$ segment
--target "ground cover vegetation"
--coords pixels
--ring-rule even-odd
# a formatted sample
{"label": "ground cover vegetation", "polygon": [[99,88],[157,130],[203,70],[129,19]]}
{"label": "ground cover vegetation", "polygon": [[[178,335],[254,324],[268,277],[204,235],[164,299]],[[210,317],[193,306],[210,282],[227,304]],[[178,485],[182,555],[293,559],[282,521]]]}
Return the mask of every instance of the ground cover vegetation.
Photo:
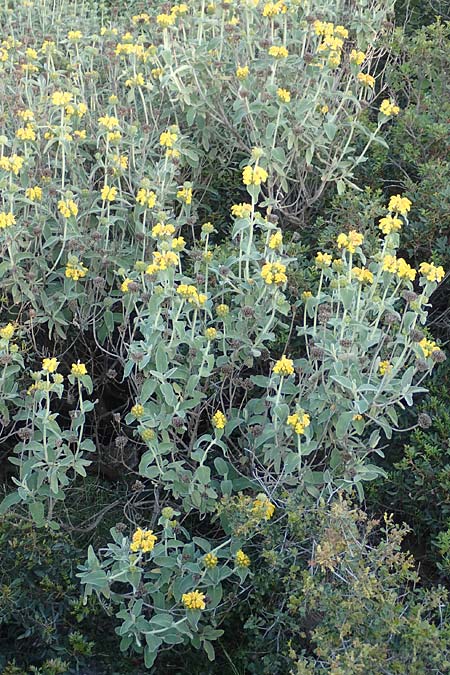
{"label": "ground cover vegetation", "polygon": [[0,9],[0,120],[0,323],[1,545],[0,667],[6,675],[165,673],[394,674],[446,673],[450,666],[450,619],[448,599],[450,548],[447,368],[445,350],[448,333],[448,163],[450,96],[445,72],[450,60],[450,24],[434,17],[431,5],[419,21],[416,8],[386,0],[308,0],[168,3],[7,0]]}

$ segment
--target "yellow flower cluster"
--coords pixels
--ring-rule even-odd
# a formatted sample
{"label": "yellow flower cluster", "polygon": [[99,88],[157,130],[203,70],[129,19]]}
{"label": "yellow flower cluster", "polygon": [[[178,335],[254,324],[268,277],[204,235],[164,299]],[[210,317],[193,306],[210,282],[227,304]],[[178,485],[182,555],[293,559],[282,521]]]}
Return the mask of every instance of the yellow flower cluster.
{"label": "yellow flower cluster", "polygon": [[63,216],[63,217],[68,218],[72,216],[77,216],[78,212],[78,207],[75,202],[71,199],[64,200],[58,200],[58,209]]}
{"label": "yellow flower cluster", "polygon": [[151,552],[154,548],[157,538],[153,533],[153,530],[147,530],[139,528],[134,532],[130,546],[130,551],[135,552],[141,551],[145,553]]}
{"label": "yellow flower cluster", "polygon": [[85,277],[89,269],[86,267],[74,257],[69,259],[66,266],[65,273],[66,278],[71,279],[76,282],[81,278]]}
{"label": "yellow flower cluster", "polygon": [[435,342],[427,339],[428,338],[424,338],[418,343],[422,350],[425,357],[426,358],[428,358],[433,352],[440,351],[440,349],[436,344]]}
{"label": "yellow flower cluster", "polygon": [[119,120],[114,116],[104,115],[106,116],[103,116],[98,119],[98,123],[103,127],[109,131],[113,131],[119,128]]}
{"label": "yellow flower cluster", "polygon": [[391,255],[385,255],[382,261],[382,270],[390,273],[395,274],[401,279],[407,279],[414,282],[416,275],[416,271],[402,258],[397,258]]}
{"label": "yellow flower cluster", "polygon": [[120,287],[122,292],[126,293],[129,292],[130,289],[129,288],[130,284],[134,283],[132,279],[127,277],[122,283]]}
{"label": "yellow flower cluster", "polygon": [[7,340],[10,340],[13,336],[15,332],[15,328],[13,324],[12,323],[8,323],[8,324],[0,329],[0,338]]}
{"label": "yellow flower cluster", "polygon": [[272,503],[270,501],[265,494],[261,493],[253,500],[252,509],[252,513],[255,517],[259,519],[270,520],[275,512],[275,505]]}
{"label": "yellow flower cluster", "polygon": [[350,62],[355,64],[359,66],[364,62],[365,56],[366,56],[364,52],[353,49],[352,49],[350,53]]}
{"label": "yellow flower cluster", "polygon": [[287,58],[289,54],[288,49],[284,46],[274,46],[276,45],[269,47],[268,54],[273,57],[279,59]]}
{"label": "yellow flower cluster", "polygon": [[22,168],[24,163],[24,158],[15,154],[10,155],[12,156],[4,156],[0,158],[0,169],[2,169],[17,176]]}
{"label": "yellow flower cluster", "polygon": [[215,428],[220,429],[224,429],[225,426],[227,422],[226,415],[225,417],[224,413],[219,410],[213,415],[212,419],[212,423]]}
{"label": "yellow flower cluster", "polygon": [[419,270],[422,275],[425,276],[428,281],[433,282],[441,282],[445,275],[445,269],[441,266],[436,266],[432,263],[422,262],[419,267]]}
{"label": "yellow flower cluster", "polygon": [[128,78],[125,82],[125,86],[130,88],[137,87],[144,87],[145,85],[145,80],[143,75],[142,72],[138,72],[136,75],[131,78]]}
{"label": "yellow flower cluster", "polygon": [[352,267],[352,276],[358,280],[362,284],[366,283],[368,284],[372,284],[374,279],[372,272],[366,268]]}
{"label": "yellow flower cluster", "polygon": [[186,244],[184,237],[180,236],[175,238],[174,238],[171,245],[173,250],[175,251],[179,251],[183,250]]}
{"label": "yellow flower cluster", "polygon": [[28,124],[24,127],[19,127],[16,132],[16,137],[21,140],[26,141],[32,141],[36,140],[36,134],[34,128],[32,124]]}
{"label": "yellow flower cluster", "polygon": [[203,561],[206,568],[211,569],[216,567],[218,563],[218,558],[212,553],[208,553],[204,556]]}
{"label": "yellow flower cluster", "polygon": [[245,203],[241,203],[232,205],[231,210],[232,215],[237,218],[244,218],[249,217],[252,211],[252,207],[251,204]]}
{"label": "yellow flower cluster", "polygon": [[329,267],[331,264],[332,260],[332,256],[329,254],[321,252],[318,252],[315,258],[315,262],[317,267],[322,268]]}
{"label": "yellow flower cluster", "polygon": [[303,412],[299,412],[288,416],[287,420],[287,424],[292,427],[292,428],[297,435],[302,435],[305,433],[305,429],[310,426],[310,419],[309,415]]}
{"label": "yellow flower cluster", "polygon": [[252,167],[250,166],[245,166],[242,173],[243,179],[243,184],[247,186],[252,185],[258,186],[267,181],[268,175],[266,170],[259,166]]}
{"label": "yellow flower cluster", "polygon": [[103,201],[107,201],[110,202],[114,201],[117,195],[117,187],[113,186],[111,187],[106,184],[102,187],[101,193],[101,197]]}
{"label": "yellow flower cluster", "polygon": [[174,132],[169,131],[165,131],[161,133],[160,138],[160,145],[164,147],[171,148],[172,148],[174,144],[177,140],[178,139],[178,135]]}
{"label": "yellow flower cluster", "polygon": [[294,374],[293,360],[288,358],[284,355],[273,365],[273,373],[283,376],[288,376]]}
{"label": "yellow flower cluster", "polygon": [[15,218],[12,212],[0,212],[0,229],[4,229],[9,227],[15,224],[16,222]]}
{"label": "yellow flower cluster", "polygon": [[373,88],[375,84],[375,78],[371,75],[367,73],[360,72],[357,76],[358,81],[365,86],[370,87],[368,88]]}
{"label": "yellow flower cluster", "polygon": [[142,404],[136,403],[138,404],[133,405],[130,412],[134,418],[139,419],[144,415],[145,410]]}
{"label": "yellow flower cluster", "polygon": [[56,358],[52,357],[54,358],[44,358],[42,362],[42,370],[48,373],[55,373],[59,365],[59,363]]}
{"label": "yellow flower cluster", "polygon": [[263,266],[261,270],[261,276],[267,285],[280,285],[287,282],[286,267],[285,265],[279,262],[266,262]]}
{"label": "yellow flower cluster", "polygon": [[287,7],[282,0],[277,1],[279,2],[270,2],[265,4],[263,8],[263,13],[262,11],[263,16],[271,18],[282,13],[286,13]]}
{"label": "yellow flower cluster", "polygon": [[229,313],[229,306],[226,304],[222,303],[218,305],[217,304],[216,311],[217,315],[222,318],[226,317]]}
{"label": "yellow flower cluster", "polygon": [[361,246],[364,240],[364,236],[360,233],[352,229],[348,234],[342,233],[338,234],[337,243],[339,249],[343,248],[353,254],[356,250],[357,247]]}
{"label": "yellow flower cluster", "polygon": [[241,549],[236,552],[235,558],[235,562],[237,567],[247,568],[250,567],[251,562],[249,557],[250,556],[246,555]]}
{"label": "yellow flower cluster", "polygon": [[156,203],[156,192],[143,188],[139,188],[136,198],[136,202],[147,208],[153,208]]}
{"label": "yellow flower cluster", "polygon": [[71,368],[71,374],[75,376],[76,377],[81,377],[87,374],[87,370],[85,364],[79,362],[79,361],[76,363],[72,363]]}
{"label": "yellow flower cluster", "polygon": [[245,65],[243,66],[238,66],[236,69],[236,76],[239,80],[243,80],[247,78],[250,72],[249,66]]}
{"label": "yellow flower cluster", "polygon": [[182,595],[182,602],[186,609],[193,610],[204,610],[206,606],[205,603],[205,594],[201,592],[196,590]]}
{"label": "yellow flower cluster", "polygon": [[383,234],[388,235],[392,233],[401,229],[402,225],[402,220],[396,216],[388,215],[380,219],[379,224],[379,228]]}
{"label": "yellow flower cluster", "polygon": [[177,288],[177,293],[183,298],[192,304],[199,306],[201,306],[206,302],[207,296],[204,294],[198,292],[195,286],[191,285],[184,284],[180,284]]}
{"label": "yellow flower cluster", "polygon": [[152,236],[157,239],[172,236],[175,232],[175,226],[169,223],[165,224],[161,223],[157,223],[152,229]]}
{"label": "yellow flower cluster", "polygon": [[159,271],[164,271],[170,268],[175,266],[179,264],[179,259],[177,254],[171,251],[166,251],[162,253],[158,251],[152,253],[153,259],[153,263],[148,266],[145,271],[146,274],[151,275],[156,273]]}
{"label": "yellow flower cluster", "polygon": [[393,195],[390,199],[388,206],[389,211],[398,213],[403,216],[406,216],[409,212],[411,208],[412,203],[409,199],[405,197],[401,197],[398,193],[397,195]]}
{"label": "yellow flower cluster", "polygon": [[387,117],[393,116],[397,116],[400,112],[400,108],[389,99],[384,99],[380,106],[380,112]]}
{"label": "yellow flower cluster", "polygon": [[210,341],[214,340],[217,336],[217,329],[213,327],[210,327],[205,330],[205,337]]}
{"label": "yellow flower cluster", "polygon": [[283,242],[283,237],[281,231],[276,232],[270,236],[268,245],[270,249],[274,250],[280,248]]}
{"label": "yellow flower cluster", "polygon": [[184,187],[180,189],[179,189],[177,193],[177,197],[181,199],[186,205],[190,205],[192,202],[192,195],[193,193],[192,188],[188,187]]}
{"label": "yellow flower cluster", "polygon": [[385,360],[380,362],[379,367],[379,373],[383,376],[388,373],[392,370],[392,364],[387,360]]}
{"label": "yellow flower cluster", "polygon": [[291,100],[291,94],[289,90],[283,88],[279,88],[278,87],[277,92],[278,99],[285,103],[289,103]]}
{"label": "yellow flower cluster", "polygon": [[73,93],[61,91],[57,91],[52,94],[51,99],[51,103],[56,106],[64,107],[70,103],[73,99]]}
{"label": "yellow flower cluster", "polygon": [[36,187],[31,187],[26,189],[25,195],[30,201],[34,202],[41,201],[42,199],[42,188],[39,186],[34,186]]}
{"label": "yellow flower cluster", "polygon": [[336,26],[330,22],[323,22],[319,20],[316,20],[313,25],[315,34],[321,37],[322,41],[317,48],[318,53],[326,53],[329,66],[335,67],[339,65],[341,61],[341,57],[344,40],[348,38],[348,31],[345,27],[340,25]]}

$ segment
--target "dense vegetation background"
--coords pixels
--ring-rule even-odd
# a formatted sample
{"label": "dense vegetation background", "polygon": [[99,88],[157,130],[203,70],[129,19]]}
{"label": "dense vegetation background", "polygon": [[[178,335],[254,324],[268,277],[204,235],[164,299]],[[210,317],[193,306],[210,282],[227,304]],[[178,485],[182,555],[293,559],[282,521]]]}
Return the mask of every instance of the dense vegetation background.
{"label": "dense vegetation background", "polygon": [[[425,261],[450,269],[450,13],[446,2],[325,2],[145,4],[27,0],[2,4],[1,84],[0,353],[2,507],[0,521],[0,670],[7,675],[166,673],[286,674],[445,673],[450,669],[450,616],[447,599],[450,574],[450,370],[444,358],[450,327],[447,277],[408,276],[374,298],[369,285],[386,273],[382,255],[390,251],[414,270]],[[411,201],[389,212],[400,224],[380,237],[379,220],[396,194]],[[355,392],[373,381],[377,377],[372,407],[354,409]],[[359,357],[353,373],[332,372],[327,362]],[[356,232],[365,238],[354,247],[335,242]],[[205,592],[193,610],[183,598],[198,589]],[[383,100],[400,108],[398,114],[379,113]],[[351,264],[369,274],[360,283]],[[289,56],[269,50],[287,45]],[[366,337],[376,323],[375,340]]]}

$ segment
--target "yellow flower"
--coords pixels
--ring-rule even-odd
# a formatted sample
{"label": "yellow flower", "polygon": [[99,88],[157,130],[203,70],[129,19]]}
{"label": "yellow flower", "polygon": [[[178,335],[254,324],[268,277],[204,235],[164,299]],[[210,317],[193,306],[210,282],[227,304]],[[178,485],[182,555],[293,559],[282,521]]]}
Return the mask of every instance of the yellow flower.
{"label": "yellow flower", "polygon": [[102,189],[101,192],[101,197],[103,201],[106,201],[111,202],[115,200],[117,193],[117,187],[114,186],[110,187],[109,186],[105,184]]}
{"label": "yellow flower", "polygon": [[225,426],[227,422],[226,416],[219,410],[213,415],[212,419],[212,423],[215,428],[220,429],[224,429]]}
{"label": "yellow flower", "polygon": [[171,245],[173,250],[175,251],[179,251],[183,250],[186,244],[184,237],[180,236],[178,237],[173,239]]}
{"label": "yellow flower", "polygon": [[317,267],[325,268],[330,266],[332,261],[332,256],[329,254],[321,252],[317,252],[315,260]]}
{"label": "yellow flower", "polygon": [[363,267],[363,268],[354,267],[352,270],[352,276],[358,280],[361,284],[368,283],[370,284],[373,283],[373,273],[369,270]]}
{"label": "yellow flower", "polygon": [[203,234],[210,234],[214,232],[214,226],[211,222],[207,221],[209,222],[204,223],[201,228]]}
{"label": "yellow flower", "polygon": [[445,269],[441,266],[436,266],[432,263],[422,262],[419,267],[419,270],[422,275],[425,276],[428,281],[433,282],[441,282],[445,275]]}
{"label": "yellow flower", "polygon": [[193,610],[204,610],[206,605],[205,604],[205,594],[196,590],[182,595],[182,602],[186,609]]}
{"label": "yellow flower", "polygon": [[162,68],[154,68],[150,70],[152,75],[155,79],[160,79],[162,76],[164,72]]}
{"label": "yellow flower", "polygon": [[284,355],[273,365],[273,373],[278,374],[282,376],[288,376],[294,374],[293,360],[288,358]]}
{"label": "yellow flower", "polygon": [[75,202],[71,199],[64,200],[58,200],[58,209],[63,216],[63,217],[68,218],[72,216],[77,216],[78,212],[78,207]]}
{"label": "yellow flower", "polygon": [[380,106],[380,112],[387,117],[394,116],[398,115],[401,109],[389,99],[384,99]]}
{"label": "yellow flower", "polygon": [[271,519],[275,511],[275,505],[271,503],[265,494],[261,493],[253,500],[252,509],[252,514],[258,518],[263,518],[267,521]]}
{"label": "yellow flower", "polygon": [[0,329],[0,336],[2,339],[9,340],[13,337],[15,331],[15,327],[12,323],[8,323],[8,324]]}
{"label": "yellow flower", "polygon": [[247,568],[250,567],[250,563],[251,563],[250,559],[241,549],[236,552],[235,558],[235,562],[237,567]]}
{"label": "yellow flower", "polygon": [[70,31],[69,31],[67,36],[68,40],[73,41],[79,41],[83,36],[83,34],[78,30],[72,30]]}
{"label": "yellow flower", "polygon": [[400,197],[402,196],[398,194],[391,197],[389,202],[388,209],[397,213],[401,215],[406,216],[409,211],[410,211],[412,203],[409,199],[405,197]]}
{"label": "yellow flower", "polygon": [[398,277],[401,279],[407,279],[414,282],[416,275],[416,270],[409,265],[402,257],[397,260],[397,268],[396,272]]}
{"label": "yellow flower", "polygon": [[283,237],[281,231],[276,231],[275,233],[270,236],[269,243],[269,248],[273,250],[281,247],[281,246],[283,242]]}
{"label": "yellow flower", "polygon": [[144,188],[140,188],[137,194],[136,201],[143,206],[147,208],[153,208],[156,203],[156,192],[148,190]]}
{"label": "yellow flower", "polygon": [[151,552],[154,548],[157,538],[153,533],[153,530],[147,530],[139,528],[134,532],[130,546],[130,551],[135,552],[141,551],[144,553]]}
{"label": "yellow flower", "polygon": [[134,418],[139,419],[144,415],[144,408],[142,404],[137,403],[132,407],[130,412]]}
{"label": "yellow flower", "polygon": [[177,140],[178,136],[175,132],[166,131],[161,133],[160,138],[160,145],[164,147],[171,148],[172,148],[174,144]]}
{"label": "yellow flower", "polygon": [[282,13],[286,13],[287,9],[286,5],[281,1],[276,2],[270,2],[265,4],[263,8],[263,16],[266,17],[272,18],[272,17]]}
{"label": "yellow flower", "polygon": [[379,228],[385,235],[389,235],[393,232],[401,230],[402,224],[402,220],[394,216],[388,215],[380,219],[379,224]]}
{"label": "yellow flower", "polygon": [[427,339],[428,338],[424,338],[418,343],[422,350],[425,357],[426,358],[428,358],[433,352],[440,351],[439,347],[437,346],[435,342]]}
{"label": "yellow flower", "polygon": [[388,373],[392,370],[392,365],[389,361],[385,360],[380,362],[379,367],[379,373],[383,376]]}
{"label": "yellow flower", "polygon": [[192,202],[192,196],[193,192],[191,187],[184,187],[180,189],[179,189],[177,193],[177,197],[184,201],[186,205],[190,205]]}
{"label": "yellow flower", "polygon": [[59,106],[63,107],[69,104],[73,99],[73,94],[69,92],[57,91],[52,94],[51,99],[52,105]]}
{"label": "yellow flower", "polygon": [[397,272],[397,259],[395,256],[389,255],[385,255],[382,261],[382,267],[383,271],[386,271],[393,274]]}
{"label": "yellow flower", "polygon": [[223,304],[219,304],[216,308],[216,312],[218,316],[222,318],[226,317],[229,313],[229,307],[227,304],[221,303]]}
{"label": "yellow flower", "polygon": [[287,424],[292,427],[292,428],[297,435],[302,435],[305,433],[305,429],[310,426],[310,419],[309,415],[303,412],[298,412],[288,416],[287,420]]}
{"label": "yellow flower", "polygon": [[214,340],[217,336],[217,329],[213,327],[212,327],[205,329],[205,337],[210,341]]}
{"label": "yellow flower", "polygon": [[144,442],[150,442],[155,439],[156,435],[153,429],[152,429],[146,428],[148,429],[143,429],[141,432],[141,437]]}
{"label": "yellow flower", "polygon": [[252,212],[252,208],[251,204],[245,203],[241,203],[232,205],[231,210],[232,215],[237,218],[245,218],[249,216]]}
{"label": "yellow flower", "polygon": [[362,83],[365,87],[366,86],[370,88],[373,88],[375,84],[375,78],[371,75],[367,73],[360,72],[357,76],[358,81]]}
{"label": "yellow flower", "polygon": [[327,114],[329,111],[329,106],[325,104],[321,106],[320,111],[323,114]]}
{"label": "yellow flower", "polygon": [[16,137],[21,140],[26,141],[32,141],[36,140],[36,134],[34,128],[31,124],[27,124],[25,127],[21,127],[17,129],[16,133]]}
{"label": "yellow flower", "polygon": [[0,157],[0,168],[8,172],[10,172],[17,176],[22,168],[24,163],[24,158],[15,154],[14,154],[9,157],[6,156]]}
{"label": "yellow flower", "polygon": [[357,247],[363,244],[364,236],[352,229],[348,234],[343,233],[339,234],[337,240],[337,244],[339,249],[344,248],[351,253],[355,252]]}
{"label": "yellow flower", "polygon": [[[162,253],[156,251],[152,253],[153,259],[153,264],[157,266],[158,269],[162,271],[166,270],[170,267],[176,266],[179,262],[179,258],[176,253],[170,251],[166,251]],[[205,300],[202,301],[204,302],[207,300],[205,295]]]}
{"label": "yellow flower", "polygon": [[307,290],[303,292],[302,291],[302,296],[301,296],[303,300],[307,300],[309,298],[313,295],[311,291]]}
{"label": "yellow flower", "polygon": [[174,25],[176,18],[176,14],[174,13],[169,14],[165,13],[164,13],[157,15],[156,20],[158,25],[164,28]]}
{"label": "yellow flower", "polygon": [[37,186],[33,187],[31,187],[26,189],[25,195],[29,200],[33,202],[40,201],[42,200],[42,191],[41,187]]}
{"label": "yellow flower", "polygon": [[106,115],[104,116],[103,116],[98,119],[98,123],[103,127],[109,131],[113,131],[119,127],[119,120],[114,116],[110,116]]}
{"label": "yellow flower", "polygon": [[81,363],[78,361],[76,364],[72,362],[71,371],[72,375],[76,376],[74,377],[79,377],[83,376],[87,374],[87,370],[85,364]]}
{"label": "yellow flower", "polygon": [[253,168],[250,166],[245,166],[242,173],[243,177],[243,181],[244,185],[256,185],[258,186],[262,183],[266,182],[268,175],[267,171],[260,166],[256,166]]}
{"label": "yellow flower", "polygon": [[204,556],[203,561],[205,566],[209,569],[211,569],[217,566],[218,562],[218,558],[212,553],[208,553]]}
{"label": "yellow flower", "polygon": [[249,75],[250,71],[249,67],[246,65],[244,66],[238,66],[236,70],[236,77],[240,80],[246,79]]}
{"label": "yellow flower", "polygon": [[365,58],[365,53],[361,51],[358,51],[354,49],[350,52],[350,61],[358,66],[362,64]]}
{"label": "yellow flower", "polygon": [[134,283],[132,279],[127,277],[122,283],[120,288],[123,293],[129,292],[129,288],[130,284]]}
{"label": "yellow flower", "polygon": [[158,223],[152,228],[152,236],[155,238],[159,238],[170,237],[175,233],[175,229],[174,225],[167,223],[168,224]]}
{"label": "yellow flower", "polygon": [[287,58],[289,53],[285,46],[273,46],[269,48],[268,53],[269,55],[279,59],[283,58]]}
{"label": "yellow flower", "polygon": [[286,267],[285,265],[279,262],[266,262],[263,266],[261,270],[261,276],[267,285],[280,285],[287,282]]}
{"label": "yellow flower", "polygon": [[131,78],[128,78],[125,82],[125,86],[130,88],[137,87],[144,87],[145,85],[145,80],[143,75],[141,71]]}
{"label": "yellow flower", "polygon": [[66,266],[65,273],[66,278],[69,278],[76,282],[81,278],[84,278],[89,270],[81,263],[78,260],[75,256],[71,256],[68,261]]}
{"label": "yellow flower", "polygon": [[15,224],[16,220],[12,212],[0,212],[0,229],[5,229]]}
{"label": "yellow flower", "polygon": [[44,358],[42,362],[42,370],[43,370],[48,373],[54,373],[57,369],[59,365],[59,363],[56,358]]}
{"label": "yellow flower", "polygon": [[285,103],[289,103],[291,100],[291,94],[289,90],[282,88],[278,88],[277,91],[277,95],[279,99],[280,100]]}
{"label": "yellow flower", "polygon": [[192,285],[180,284],[177,288],[177,293],[183,298],[192,304],[197,305],[203,305],[206,300],[206,296],[203,294],[199,294],[196,288]]}

